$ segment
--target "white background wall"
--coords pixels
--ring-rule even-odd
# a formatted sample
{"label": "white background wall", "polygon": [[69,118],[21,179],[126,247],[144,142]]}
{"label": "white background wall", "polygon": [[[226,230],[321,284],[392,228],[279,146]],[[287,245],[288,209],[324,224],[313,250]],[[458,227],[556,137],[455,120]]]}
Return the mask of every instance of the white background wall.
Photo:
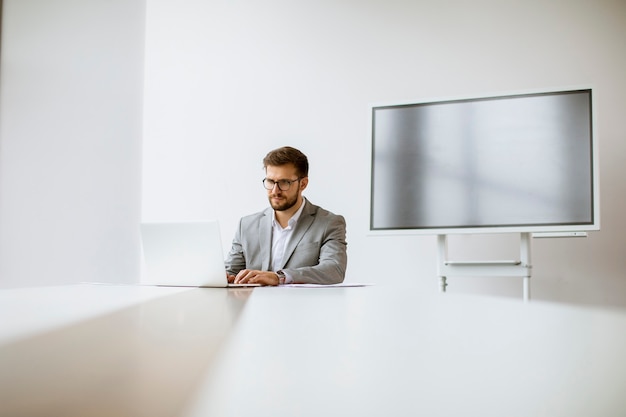
{"label": "white background wall", "polygon": [[[626,105],[626,80],[623,75],[626,62],[626,3],[617,1],[584,2],[580,1],[352,1],[266,1],[212,2],[148,0],[147,17],[143,214],[145,219],[210,217],[221,220],[224,244],[230,240],[238,217],[266,206],[262,185],[261,159],[268,150],[287,143],[302,149],[311,159],[310,185],[306,194],[310,200],[346,217],[348,224],[349,264],[347,280],[390,284],[417,280],[425,291],[436,292],[434,237],[402,236],[368,237],[369,178],[368,104],[437,97],[456,96],[592,84],[598,95],[598,135],[601,142],[602,231],[583,239],[534,240],[533,298],[626,306],[626,262],[623,254],[626,204],[624,178],[625,133],[621,122]],[[459,236],[452,239],[450,251],[452,257],[516,258],[516,235],[497,236]],[[511,278],[451,278],[449,290],[521,297],[521,280]]]}
{"label": "white background wall", "polygon": [[[413,282],[425,292],[436,292],[434,236],[368,236],[369,166],[368,104],[592,84],[598,96],[597,118],[600,147],[602,231],[583,239],[535,240],[532,292],[535,299],[626,307],[625,219],[626,189],[624,182],[626,143],[622,120],[626,105],[626,48],[626,4],[622,1],[450,1],[248,0],[237,1],[147,0],[146,27],[143,157],[138,152],[136,105],[140,49],[135,44],[144,25],[139,6],[124,18],[95,12],[98,2],[56,1],[55,19],[34,18],[46,2],[5,0],[5,25],[3,29],[0,188],[1,281],[16,284],[32,282],[47,274],[50,282],[86,279],[94,274],[101,279],[131,281],[139,262],[134,225],[138,217],[138,167],[143,164],[141,219],[145,220],[215,218],[221,221],[224,244],[229,242],[238,217],[266,207],[261,159],[268,150],[289,143],[308,154],[311,164],[308,199],[346,217],[348,223],[349,281],[374,281],[379,285]],[[62,131],[75,124],[76,118],[59,112],[59,103],[83,115],[87,110],[57,89],[46,69],[8,72],[6,59],[25,48],[7,35],[23,31],[44,44],[28,44],[30,60],[51,64],[50,47],[64,51],[63,85],[78,94],[85,87],[94,88],[94,76],[101,70],[80,66],[81,45],[91,45],[94,39],[125,34],[126,43],[106,42],[134,55],[122,60],[116,48],[97,56],[127,75],[123,82],[110,84],[109,107],[102,108],[95,120],[85,119],[78,136],[87,137],[80,152]],[[515,235],[496,236],[459,236],[452,239],[451,256],[515,257]],[[507,278],[451,278],[449,291],[521,297],[521,281]],[[82,41],[67,36],[49,40],[50,28],[81,25]],[[34,254],[50,261],[22,269],[22,262]],[[4,125],[10,110],[24,120],[19,128]],[[93,122],[125,134],[93,134]],[[11,26],[11,8],[30,27]],[[57,145],[49,143],[50,131],[42,126],[60,124],[63,128],[53,134]],[[76,181],[92,192],[90,202],[76,191]],[[49,191],[49,177],[63,180],[52,195]],[[49,250],[63,251],[61,260],[53,264]],[[48,225],[45,220],[62,217],[62,227]],[[93,13],[78,16],[74,9],[83,7]],[[119,106],[126,106],[126,119],[119,116]],[[85,102],[92,105],[101,101],[97,95]],[[44,197],[51,209],[37,203]],[[107,154],[106,163],[94,155]],[[63,275],[69,264],[75,271]],[[96,249],[110,243],[102,253]],[[26,96],[28,105],[18,105]]]}
{"label": "white background wall", "polygon": [[0,286],[25,286],[87,281],[129,282],[136,279],[138,272],[138,223],[140,214],[142,93],[145,3],[139,0],[4,0],[0,65]]}

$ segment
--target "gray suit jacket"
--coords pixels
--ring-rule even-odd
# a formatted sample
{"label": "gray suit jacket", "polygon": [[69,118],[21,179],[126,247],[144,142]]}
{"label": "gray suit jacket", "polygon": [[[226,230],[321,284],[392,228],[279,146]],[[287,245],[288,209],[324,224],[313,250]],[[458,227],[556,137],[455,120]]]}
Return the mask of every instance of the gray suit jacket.
{"label": "gray suit jacket", "polygon": [[[291,276],[295,283],[331,284],[343,282],[347,264],[346,224],[344,218],[312,204],[308,200],[287,244],[281,269]],[[270,271],[270,255],[272,244],[272,222],[275,211],[269,206],[265,211],[243,217],[240,221],[225,263],[227,272],[234,275],[243,269]]]}

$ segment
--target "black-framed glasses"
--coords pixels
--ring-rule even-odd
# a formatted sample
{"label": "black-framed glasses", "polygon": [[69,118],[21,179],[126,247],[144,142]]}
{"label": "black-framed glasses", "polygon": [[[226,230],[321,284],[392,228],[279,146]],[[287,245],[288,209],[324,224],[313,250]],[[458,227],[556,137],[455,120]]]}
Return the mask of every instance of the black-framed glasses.
{"label": "black-framed glasses", "polygon": [[272,190],[276,184],[281,191],[287,191],[291,187],[292,183],[301,181],[301,177],[294,180],[290,180],[284,179],[276,181],[266,178],[263,179],[263,184],[264,188],[268,190]]}

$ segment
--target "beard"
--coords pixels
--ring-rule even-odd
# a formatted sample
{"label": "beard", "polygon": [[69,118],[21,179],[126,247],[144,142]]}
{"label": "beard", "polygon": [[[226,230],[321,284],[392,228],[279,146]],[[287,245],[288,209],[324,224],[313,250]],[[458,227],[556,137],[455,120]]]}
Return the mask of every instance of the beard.
{"label": "beard", "polygon": [[[268,199],[271,206],[275,211],[284,211],[289,209],[293,207],[297,204],[298,198],[298,193],[291,198],[287,197],[283,195],[277,195],[269,196]],[[272,197],[278,197],[278,196],[286,198],[284,200],[278,201],[274,201]]]}

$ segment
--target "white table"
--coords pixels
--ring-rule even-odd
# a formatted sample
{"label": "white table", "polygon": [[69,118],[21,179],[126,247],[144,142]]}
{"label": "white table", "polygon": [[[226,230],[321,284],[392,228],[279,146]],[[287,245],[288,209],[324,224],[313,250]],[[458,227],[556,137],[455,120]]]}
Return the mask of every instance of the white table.
{"label": "white table", "polygon": [[[0,416],[353,416],[576,416],[623,416],[626,409],[626,312],[454,295],[422,296],[409,287],[320,288],[192,289],[125,287],[84,288],[64,287],[72,300],[82,291],[107,294],[96,307],[99,313],[54,324],[47,330],[33,326],[30,333],[0,339]],[[117,308],[102,308],[109,297],[125,297],[129,302]],[[57,307],[64,294],[62,289],[54,297]],[[0,309],[3,321],[10,312]]]}

